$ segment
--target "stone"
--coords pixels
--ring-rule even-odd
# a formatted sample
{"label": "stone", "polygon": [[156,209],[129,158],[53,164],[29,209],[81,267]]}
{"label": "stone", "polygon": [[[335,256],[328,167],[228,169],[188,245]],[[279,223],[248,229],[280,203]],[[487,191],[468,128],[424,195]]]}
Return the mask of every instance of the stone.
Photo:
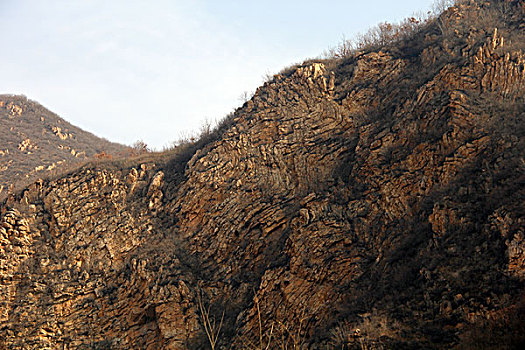
{"label": "stone", "polygon": [[[359,53],[345,60],[304,63],[267,81],[232,117],[233,125],[182,155],[175,152],[166,159],[154,154],[125,163],[95,163],[11,193],[0,207],[0,348],[50,348],[179,349],[208,347],[204,323],[224,318],[217,348],[244,349],[249,342],[257,345],[261,335],[294,343],[289,334],[299,335],[309,349],[362,346],[365,339],[372,348],[459,348],[467,335],[481,333],[487,319],[506,323],[504,341],[520,335],[519,326],[507,321],[519,316],[525,276],[521,170],[523,149],[518,126],[523,124],[523,62],[518,53],[503,54],[509,43],[498,38],[505,31],[498,25],[497,38],[491,27],[478,42],[464,37],[460,49],[431,32],[423,45]],[[476,2],[444,14],[458,21]]]}

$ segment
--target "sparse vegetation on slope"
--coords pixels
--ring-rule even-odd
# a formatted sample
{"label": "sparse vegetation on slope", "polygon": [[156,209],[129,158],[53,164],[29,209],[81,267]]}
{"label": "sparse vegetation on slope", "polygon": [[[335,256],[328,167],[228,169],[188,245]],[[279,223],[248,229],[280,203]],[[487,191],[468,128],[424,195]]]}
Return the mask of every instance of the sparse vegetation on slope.
{"label": "sparse vegetation on slope", "polygon": [[129,148],[97,137],[70,124],[34,101],[28,100],[25,96],[0,95],[0,124],[2,128],[0,135],[0,198],[4,197],[7,192],[28,184],[40,177],[55,176],[81,164],[95,156],[110,155],[123,155],[129,152]]}

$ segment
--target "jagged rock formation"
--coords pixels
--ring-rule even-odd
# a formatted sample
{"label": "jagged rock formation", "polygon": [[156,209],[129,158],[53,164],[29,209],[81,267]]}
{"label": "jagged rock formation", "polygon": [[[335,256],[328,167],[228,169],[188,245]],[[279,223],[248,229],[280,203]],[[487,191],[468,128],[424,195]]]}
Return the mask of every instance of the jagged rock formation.
{"label": "jagged rock formation", "polygon": [[288,70],[263,85],[211,142],[194,149],[178,149],[169,161],[153,160],[128,166],[93,165],[57,180],[39,181],[7,199],[0,208],[0,290],[5,297],[0,305],[0,348],[70,349],[169,349],[208,348],[201,305],[218,321],[225,315],[218,345],[243,349],[271,341],[269,348],[297,347],[315,349],[342,348],[480,348],[512,348],[523,342],[525,256],[524,227],[524,122],[525,58],[519,47],[525,8],[523,1],[513,1],[503,22],[471,22],[491,13],[498,2],[472,2],[445,12],[438,24],[431,24],[407,42],[337,60],[309,63]]}
{"label": "jagged rock formation", "polygon": [[79,164],[102,152],[115,155],[128,151],[129,148],[97,137],[72,125],[37,103],[22,96],[10,95],[0,95],[0,123],[2,130],[0,137],[0,196],[4,197],[9,189],[13,190],[16,186],[15,182],[28,184],[38,178],[53,175],[56,169],[64,169],[65,164],[72,165]]}

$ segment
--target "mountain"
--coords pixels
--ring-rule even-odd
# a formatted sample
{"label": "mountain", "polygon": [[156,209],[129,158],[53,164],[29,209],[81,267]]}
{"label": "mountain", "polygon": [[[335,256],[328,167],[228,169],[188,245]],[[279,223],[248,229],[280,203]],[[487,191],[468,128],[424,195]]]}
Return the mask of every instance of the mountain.
{"label": "mountain", "polygon": [[130,148],[103,139],[72,125],[37,103],[23,96],[9,95],[0,95],[0,121],[2,128],[0,135],[0,195],[16,187],[15,183],[28,183],[42,177],[53,175],[69,167],[84,162],[97,154],[116,155],[126,151]]}
{"label": "mountain", "polygon": [[309,61],[282,71],[258,89],[252,99],[198,141],[181,145],[167,154],[153,154],[127,161],[92,163],[55,179],[42,179],[9,196],[0,207],[0,348],[11,349],[416,349],[515,349],[523,347],[525,330],[524,124],[525,58],[523,51],[525,1],[465,1],[424,23],[409,35],[368,45],[337,58]]}

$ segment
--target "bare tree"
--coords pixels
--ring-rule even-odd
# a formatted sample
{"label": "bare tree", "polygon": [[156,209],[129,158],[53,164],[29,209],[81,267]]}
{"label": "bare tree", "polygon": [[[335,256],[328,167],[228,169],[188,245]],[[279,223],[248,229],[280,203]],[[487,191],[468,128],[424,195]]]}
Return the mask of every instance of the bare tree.
{"label": "bare tree", "polygon": [[137,140],[132,146],[133,150],[138,154],[141,154],[150,152],[150,150],[146,143],[145,142],[141,140]]}

